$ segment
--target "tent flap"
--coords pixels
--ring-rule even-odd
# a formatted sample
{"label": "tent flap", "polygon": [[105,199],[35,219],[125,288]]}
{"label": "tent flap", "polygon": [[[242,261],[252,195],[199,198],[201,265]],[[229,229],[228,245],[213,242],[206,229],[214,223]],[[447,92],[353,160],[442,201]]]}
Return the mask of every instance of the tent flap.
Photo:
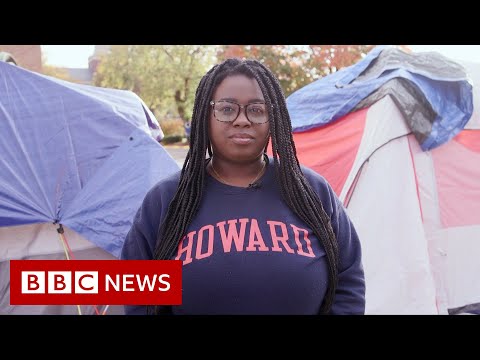
{"label": "tent flap", "polygon": [[136,210],[147,191],[164,176],[179,170],[179,166],[157,141],[162,133],[157,121],[141,99],[134,92],[76,84],[35,73],[13,65],[0,62],[0,196],[0,227],[40,223],[62,223],[69,226],[83,236],[116,256],[133,218]]}
{"label": "tent flap", "polygon": [[[397,93],[398,98],[406,101],[398,101],[399,108],[406,116],[424,151],[432,149],[448,141],[464,128],[473,113],[473,99],[472,86],[469,82],[464,67],[436,53],[408,54],[394,48],[376,47],[361,61],[351,66],[312,83],[295,92],[288,97],[287,104],[291,117],[294,132],[299,132],[323,126],[359,108],[359,104],[364,107],[369,105],[379,97],[375,95],[370,102],[366,99],[378,91],[382,94],[381,88],[394,79],[402,79],[396,82],[402,84]],[[399,94],[411,91],[411,96]]]}

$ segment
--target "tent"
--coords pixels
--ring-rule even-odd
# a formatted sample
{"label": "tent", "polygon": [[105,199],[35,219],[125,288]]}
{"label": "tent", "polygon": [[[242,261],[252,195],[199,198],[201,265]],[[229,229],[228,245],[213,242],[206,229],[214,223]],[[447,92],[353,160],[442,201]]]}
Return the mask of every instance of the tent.
{"label": "tent", "polygon": [[77,314],[122,313],[122,307],[110,307],[106,304],[97,306],[11,306],[9,300],[9,259],[115,259],[119,257],[124,239],[132,223],[134,215],[147,191],[162,178],[180,169],[175,161],[159,143],[163,135],[157,120],[140,98],[132,92],[77,84],[42,75],[4,62],[0,63],[0,314]]}
{"label": "tent", "polygon": [[475,87],[480,81],[480,64],[460,64],[435,53],[408,54],[394,48],[376,47],[358,63],[306,86],[294,93],[287,99],[299,161],[326,177],[345,206],[358,232],[362,245],[366,284],[366,314],[467,314],[480,312],[480,215],[480,87]]}

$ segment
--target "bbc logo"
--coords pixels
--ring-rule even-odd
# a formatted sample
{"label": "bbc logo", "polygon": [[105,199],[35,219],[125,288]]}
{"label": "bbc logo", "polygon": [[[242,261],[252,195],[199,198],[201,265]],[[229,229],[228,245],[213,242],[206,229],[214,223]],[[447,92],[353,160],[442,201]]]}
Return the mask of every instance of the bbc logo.
{"label": "bbc logo", "polygon": [[21,287],[21,293],[26,294],[98,294],[98,271],[23,271],[21,274],[22,278]]}
{"label": "bbc logo", "polygon": [[83,305],[100,304],[121,305],[125,304],[134,305],[180,305],[182,301],[182,261],[178,260],[10,260],[10,305]]}

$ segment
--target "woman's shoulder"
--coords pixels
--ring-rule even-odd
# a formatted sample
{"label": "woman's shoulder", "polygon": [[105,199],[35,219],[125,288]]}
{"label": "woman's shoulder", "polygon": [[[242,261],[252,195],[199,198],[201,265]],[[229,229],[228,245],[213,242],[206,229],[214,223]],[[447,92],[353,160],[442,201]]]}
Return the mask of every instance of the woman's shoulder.
{"label": "woman's shoulder", "polygon": [[305,166],[306,165],[301,165],[301,169],[304,175],[312,186],[319,186],[323,188],[325,188],[325,190],[329,190],[331,186],[324,176],[323,176],[309,167]]}
{"label": "woman's shoulder", "polygon": [[339,200],[331,185],[326,178],[312,169],[306,166],[301,165],[301,169],[305,177],[313,189],[317,194],[320,198],[323,205],[330,204],[328,213],[332,211],[338,207]]}
{"label": "woman's shoulder", "polygon": [[[333,191],[329,183],[326,178],[306,165],[300,164],[301,171],[309,183],[314,189],[315,191],[323,193],[324,192],[329,193]],[[269,163],[272,168],[274,166],[274,162],[273,158],[269,155]]]}

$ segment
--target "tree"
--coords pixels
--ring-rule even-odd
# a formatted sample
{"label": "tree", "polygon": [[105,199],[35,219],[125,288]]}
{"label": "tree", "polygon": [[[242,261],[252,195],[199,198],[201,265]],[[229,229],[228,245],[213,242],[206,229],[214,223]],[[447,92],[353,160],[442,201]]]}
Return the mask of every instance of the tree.
{"label": "tree", "polygon": [[185,121],[190,120],[194,100],[195,90],[203,74],[214,64],[216,50],[215,46],[187,45],[167,45],[163,46],[141,45],[131,45],[129,46],[112,46],[111,52],[102,58],[94,78],[94,84],[99,86],[130,90],[140,96],[150,109],[162,118],[168,115],[179,116]]}
{"label": "tree", "polygon": [[45,64],[47,63],[47,59],[46,55],[42,54],[42,69],[41,73],[48,76],[55,77],[59,79],[68,81],[72,82],[72,80],[69,76],[68,72],[64,69],[59,67]]}
{"label": "tree", "polygon": [[224,45],[219,49],[218,54],[219,59],[223,60],[230,57],[249,58],[256,58],[270,68],[278,78],[286,97],[298,89],[317,79],[339,70],[344,67],[349,66],[360,60],[365,54],[373,48],[373,45],[307,45],[303,46],[287,45],[274,45],[270,46],[260,45]]}
{"label": "tree", "polygon": [[307,45],[303,46],[283,45],[262,46],[258,45],[231,45],[213,46],[191,45],[167,45],[163,46],[143,45],[112,46],[111,52],[102,58],[94,78],[94,85],[130,90],[139,95],[154,113],[160,117],[181,117],[185,122],[190,120],[196,88],[203,74],[215,63],[230,57],[255,58],[261,61],[276,74],[286,96],[313,81],[359,61],[374,45]]}
{"label": "tree", "polygon": [[373,48],[373,45],[309,45],[309,51],[311,55],[308,61],[309,66],[314,69],[318,69],[319,75],[322,76],[328,75],[341,69],[349,66],[357,62]]}
{"label": "tree", "polygon": [[42,73],[45,75],[68,81],[73,82],[71,78],[69,76],[68,72],[64,69],[57,67],[43,64],[42,67]]}

